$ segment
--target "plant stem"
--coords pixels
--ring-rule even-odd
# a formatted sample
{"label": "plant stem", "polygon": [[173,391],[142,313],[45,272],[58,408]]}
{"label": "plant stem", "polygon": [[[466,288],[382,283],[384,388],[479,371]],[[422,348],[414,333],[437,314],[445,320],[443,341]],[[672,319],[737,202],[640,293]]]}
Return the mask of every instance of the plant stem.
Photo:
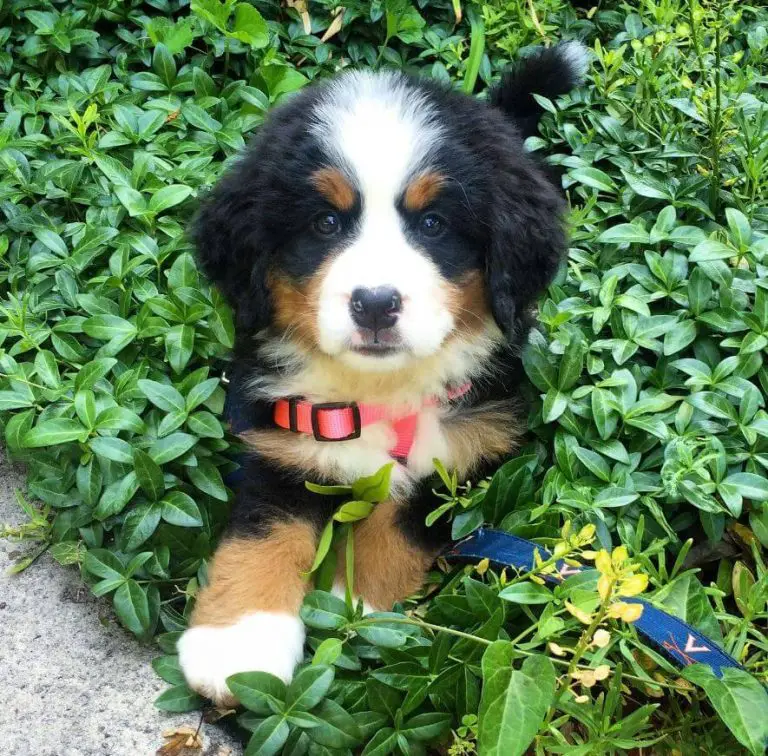
{"label": "plant stem", "polygon": [[381,618],[372,618],[360,620],[347,626],[350,629],[355,629],[361,626],[372,625],[385,622],[390,623],[408,624],[424,628],[436,633],[443,632],[465,639],[471,640],[489,646],[493,642],[472,634],[450,628],[437,625],[413,618],[399,618],[383,617]]}
{"label": "plant stem", "polygon": [[568,688],[573,673],[577,668],[580,660],[586,651],[595,632],[606,617],[616,580],[612,579],[610,583],[606,596],[599,609],[592,619],[591,623],[582,634],[577,644],[565,675],[557,689],[554,699],[546,718],[540,730],[546,730],[549,726],[559,703],[564,693]]}

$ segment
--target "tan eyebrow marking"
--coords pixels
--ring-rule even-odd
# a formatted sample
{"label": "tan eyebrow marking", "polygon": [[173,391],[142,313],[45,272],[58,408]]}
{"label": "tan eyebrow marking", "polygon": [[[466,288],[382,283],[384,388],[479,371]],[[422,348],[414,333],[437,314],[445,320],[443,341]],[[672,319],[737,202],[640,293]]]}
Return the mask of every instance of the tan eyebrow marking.
{"label": "tan eyebrow marking", "polygon": [[347,211],[353,207],[355,200],[355,192],[348,179],[338,169],[327,167],[315,171],[311,177],[312,184],[333,206],[340,210]]}
{"label": "tan eyebrow marking", "polygon": [[404,204],[407,210],[412,211],[417,211],[422,210],[430,204],[435,198],[447,179],[442,174],[433,172],[419,174],[407,187],[404,196]]}

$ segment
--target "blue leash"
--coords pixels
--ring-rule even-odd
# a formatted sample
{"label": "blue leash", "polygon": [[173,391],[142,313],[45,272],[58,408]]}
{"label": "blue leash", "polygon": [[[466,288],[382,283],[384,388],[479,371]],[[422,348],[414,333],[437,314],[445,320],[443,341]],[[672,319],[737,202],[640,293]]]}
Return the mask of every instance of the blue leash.
{"label": "blue leash", "polygon": [[[722,677],[723,668],[742,668],[739,663],[718,647],[716,643],[685,622],[656,607],[646,600],[632,597],[624,597],[623,602],[643,605],[643,611],[639,619],[632,624],[640,633],[651,641],[669,657],[681,666],[700,663],[710,666],[717,677]],[[481,528],[453,546],[443,556],[450,560],[465,561],[477,561],[486,559],[500,566],[510,566],[527,572],[535,567],[534,553],[538,550],[543,560],[549,556],[545,549],[535,543],[498,530]],[[558,583],[569,576],[593,570],[591,568],[569,566],[562,560],[556,563],[557,574],[541,576],[549,582]]]}

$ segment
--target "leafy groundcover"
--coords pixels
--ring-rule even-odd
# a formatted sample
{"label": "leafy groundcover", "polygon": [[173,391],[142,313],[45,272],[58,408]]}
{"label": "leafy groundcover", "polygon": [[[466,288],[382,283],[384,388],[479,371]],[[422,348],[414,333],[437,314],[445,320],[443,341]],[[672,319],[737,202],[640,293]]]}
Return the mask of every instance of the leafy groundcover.
{"label": "leafy groundcover", "polygon": [[[572,245],[567,263],[540,305],[540,328],[523,354],[532,398],[528,445],[490,481],[458,482],[445,470],[434,517],[451,517],[457,538],[486,521],[598,569],[549,589],[537,575],[475,567],[436,569],[431,592],[384,615],[363,616],[352,603],[320,591],[310,593],[302,614],[310,630],[307,664],[289,687],[264,674],[240,674],[231,684],[245,705],[239,721],[253,732],[248,754],[502,754],[697,753],[763,753],[768,729],[767,673],[768,416],[766,412],[768,323],[768,12],[761,4],[731,0],[650,0],[569,4],[560,0],[389,0],[372,2],[191,0],[10,0],[0,6],[0,81],[5,99],[0,141],[0,406],[6,450],[28,471],[27,524],[2,532],[35,543],[21,569],[46,548],[62,564],[76,564],[97,595],[110,597],[120,623],[145,641],[160,633],[157,672],[173,686],[157,705],[177,712],[203,704],[184,686],[173,651],[227,513],[230,438],[222,424],[222,370],[233,339],[232,314],[196,268],[185,229],[198,197],[257,128],[274,102],[345,65],[392,66],[422,73],[480,96],[512,58],[533,46],[578,36],[594,49],[587,85],[557,102],[541,101],[548,113],[530,146],[559,167],[571,204]],[[641,594],[697,627],[745,665],[719,681],[703,666],[681,672],[635,634],[635,610],[620,597]],[[339,514],[338,531],[368,508],[358,504]],[[167,753],[180,752],[187,736],[168,743]],[[543,551],[539,572],[552,568]]]}

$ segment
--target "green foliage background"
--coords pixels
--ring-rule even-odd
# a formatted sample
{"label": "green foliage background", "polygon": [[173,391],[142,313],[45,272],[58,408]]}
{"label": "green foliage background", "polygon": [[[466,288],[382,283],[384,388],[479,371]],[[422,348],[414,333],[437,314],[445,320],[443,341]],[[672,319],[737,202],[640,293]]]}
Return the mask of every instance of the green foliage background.
{"label": "green foliage background", "polygon": [[[595,49],[588,84],[556,104],[541,100],[550,114],[529,146],[561,166],[572,207],[569,261],[540,304],[541,328],[523,357],[532,386],[531,443],[493,481],[467,490],[449,480],[440,516],[451,516],[457,538],[486,522],[550,544],[565,520],[595,526],[600,547],[627,544],[650,576],[655,600],[706,632],[765,681],[768,580],[762,554],[768,543],[768,370],[768,201],[768,12],[757,3],[693,0],[602,2],[581,11],[560,0],[493,0],[484,4],[435,0],[331,3],[140,0],[6,1],[0,5],[0,84],[5,95],[0,146],[0,407],[7,450],[28,470],[29,523],[5,534],[35,540],[64,564],[77,564],[97,595],[110,595],[122,625],[145,640],[164,630],[160,643],[170,653],[227,513],[228,437],[220,419],[225,392],[219,377],[233,339],[232,317],[221,297],[199,275],[184,230],[197,201],[280,98],[344,65],[397,66],[479,94],[526,47],[579,36]],[[764,690],[742,678],[715,684],[700,671],[689,691],[668,664],[624,625],[607,648],[587,653],[587,664],[609,663],[612,675],[583,705],[546,691],[556,684],[546,642],[571,643],[581,627],[563,608],[564,599],[594,609],[595,585],[563,585],[538,607],[500,597],[501,579],[458,571],[439,576],[442,591],[419,610],[423,621],[451,632],[400,623],[365,625],[343,600],[312,593],[306,611],[316,661],[287,692],[268,680],[247,679],[255,753],[345,753],[365,742],[365,754],[420,753],[441,736],[453,754],[474,753],[523,753],[533,739],[540,753],[622,753],[645,738],[660,752],[762,753],[768,719]],[[158,661],[158,672],[175,685],[159,705],[176,710],[196,706],[171,655]],[[538,702],[527,713],[515,710],[514,694],[523,690]],[[698,577],[682,569],[685,556],[704,569]]]}

